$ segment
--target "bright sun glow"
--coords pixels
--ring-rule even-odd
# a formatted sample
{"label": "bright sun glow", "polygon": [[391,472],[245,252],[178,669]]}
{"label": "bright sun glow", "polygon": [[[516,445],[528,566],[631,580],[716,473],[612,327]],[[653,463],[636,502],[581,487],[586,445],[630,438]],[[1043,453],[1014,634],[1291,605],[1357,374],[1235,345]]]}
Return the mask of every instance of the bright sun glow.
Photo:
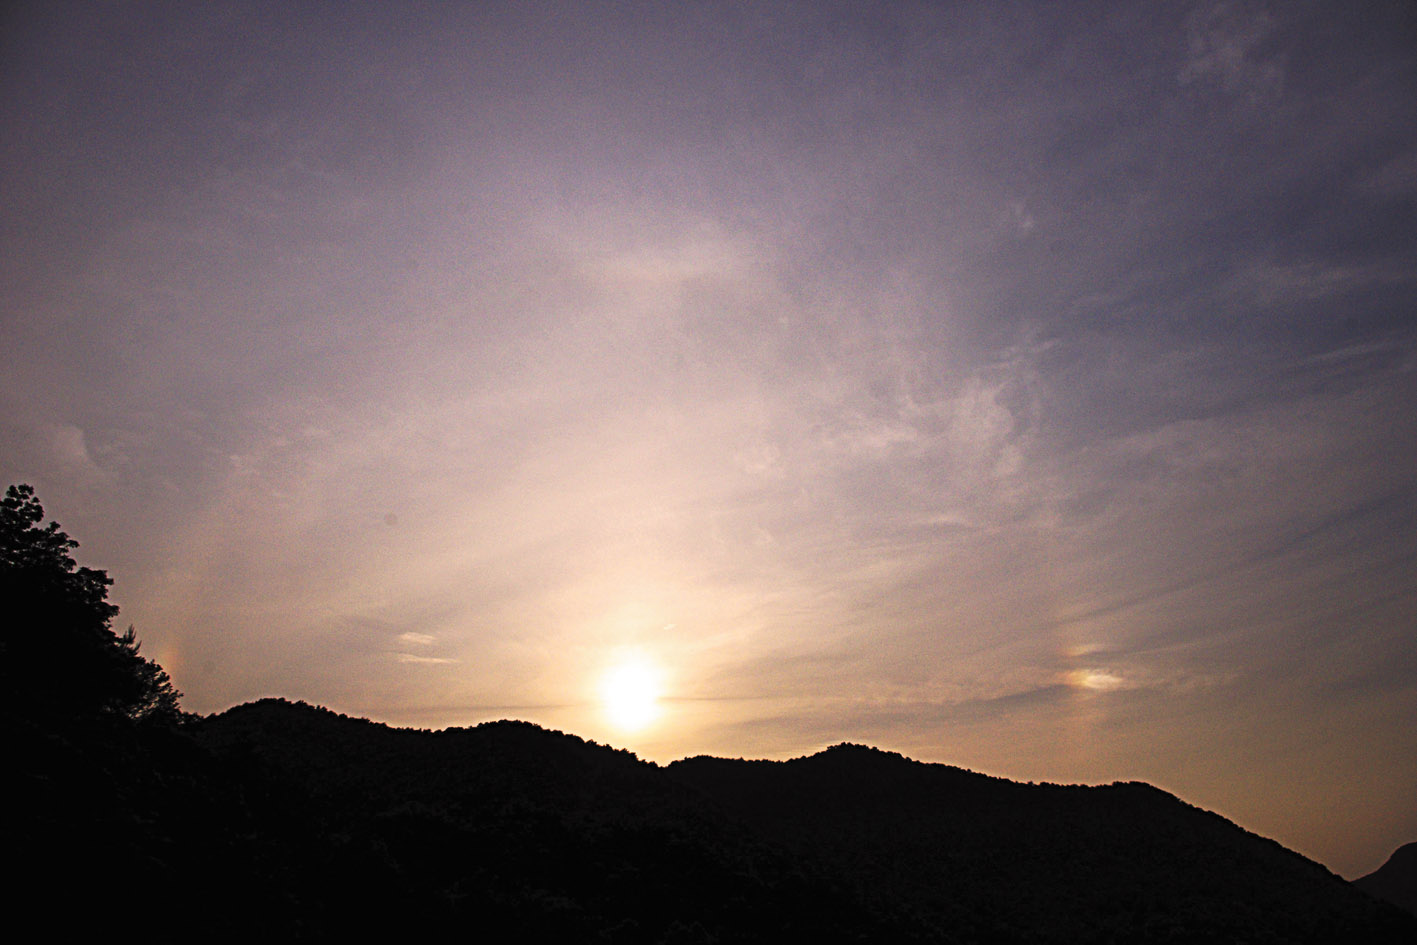
{"label": "bright sun glow", "polygon": [[613,726],[623,732],[634,732],[645,728],[657,719],[660,713],[661,678],[657,668],[642,658],[633,658],[615,664],[601,677],[600,696],[605,715]]}

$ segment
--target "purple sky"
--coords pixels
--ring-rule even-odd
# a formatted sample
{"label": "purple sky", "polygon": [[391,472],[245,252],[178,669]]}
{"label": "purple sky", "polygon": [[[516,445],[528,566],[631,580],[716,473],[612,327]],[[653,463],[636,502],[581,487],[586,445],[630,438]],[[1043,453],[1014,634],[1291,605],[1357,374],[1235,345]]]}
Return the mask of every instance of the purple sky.
{"label": "purple sky", "polygon": [[[1353,876],[1376,868],[1417,826],[1417,6],[1393,2],[958,4],[9,3],[0,22],[0,341],[0,483],[30,482],[91,564],[115,577],[114,600],[199,713],[278,694],[397,724],[439,727],[517,716],[667,760],[698,753],[788,758],[846,739],[1027,781],[1147,780]],[[610,726],[596,687],[626,660],[654,668],[663,688],[659,719],[634,733]]]}

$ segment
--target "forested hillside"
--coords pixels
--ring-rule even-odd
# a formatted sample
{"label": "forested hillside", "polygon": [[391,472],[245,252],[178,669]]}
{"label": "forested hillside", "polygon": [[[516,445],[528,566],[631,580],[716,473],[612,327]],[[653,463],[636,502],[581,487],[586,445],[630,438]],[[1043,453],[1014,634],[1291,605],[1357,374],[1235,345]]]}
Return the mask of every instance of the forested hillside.
{"label": "forested hillside", "polygon": [[12,488],[3,501],[0,583],[13,620],[0,649],[7,689],[0,711],[13,797],[5,813],[7,849],[21,870],[7,889],[13,918],[40,920],[51,936],[93,928],[214,940],[324,941],[433,935],[515,942],[1321,943],[1341,940],[1401,943],[1417,940],[1417,919],[1356,889],[1311,861],[1143,783],[1092,787],[1020,784],[850,744],[785,763],[695,758],[660,767],[621,750],[512,720],[434,732],[394,728],[297,702],[266,698],[204,719],[185,714],[162,667],[140,656],[135,633],[114,634],[106,573],[76,566],[71,539],[43,517],[31,490]]}

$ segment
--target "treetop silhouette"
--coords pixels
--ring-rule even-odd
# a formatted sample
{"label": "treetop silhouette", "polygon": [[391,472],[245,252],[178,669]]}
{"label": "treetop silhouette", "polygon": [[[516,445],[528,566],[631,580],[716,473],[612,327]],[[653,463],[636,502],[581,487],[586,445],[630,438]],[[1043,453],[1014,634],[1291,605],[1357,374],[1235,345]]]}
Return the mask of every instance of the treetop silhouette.
{"label": "treetop silhouette", "polygon": [[79,566],[70,553],[78,544],[53,521],[43,525],[44,511],[31,485],[10,485],[0,503],[0,599],[8,613],[8,629],[0,638],[0,705],[6,715],[49,723],[117,718],[135,720],[180,720],[179,694],[160,665],[139,655],[139,642],[131,625],[121,637],[110,628],[119,608],[106,600],[112,581],[103,570]]}

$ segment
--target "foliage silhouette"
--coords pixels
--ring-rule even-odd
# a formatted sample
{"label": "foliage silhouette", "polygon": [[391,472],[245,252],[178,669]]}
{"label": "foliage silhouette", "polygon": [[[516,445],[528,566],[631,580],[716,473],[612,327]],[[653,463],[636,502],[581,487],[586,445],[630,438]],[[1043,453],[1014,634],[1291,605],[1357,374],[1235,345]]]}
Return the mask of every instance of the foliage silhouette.
{"label": "foliage silhouette", "polygon": [[7,854],[20,868],[7,882],[7,902],[14,914],[42,919],[47,935],[88,934],[93,916],[133,916],[133,889],[162,889],[173,896],[173,915],[195,901],[197,876],[221,878],[242,867],[242,850],[220,840],[243,829],[239,805],[223,803],[239,795],[217,771],[216,762],[182,730],[195,719],[181,711],[178,693],[160,665],[141,656],[133,627],[119,636],[110,627],[119,609],[106,599],[112,582],[104,571],[77,565],[71,553],[79,545],[54,522],[44,523],[44,510],[30,485],[13,485],[0,500],[0,595],[7,621],[0,639],[0,718],[8,798],[3,825]]}
{"label": "foliage silhouette", "polygon": [[70,552],[79,545],[52,521],[43,526],[44,510],[29,485],[11,485],[0,503],[0,596],[8,612],[8,630],[0,639],[0,680],[5,714],[56,723],[62,720],[81,722],[107,717],[139,721],[178,721],[181,717],[179,695],[163,668],[139,654],[139,643],[132,627],[119,637],[110,626],[119,609],[106,599],[112,581],[104,571],[77,565]]}

